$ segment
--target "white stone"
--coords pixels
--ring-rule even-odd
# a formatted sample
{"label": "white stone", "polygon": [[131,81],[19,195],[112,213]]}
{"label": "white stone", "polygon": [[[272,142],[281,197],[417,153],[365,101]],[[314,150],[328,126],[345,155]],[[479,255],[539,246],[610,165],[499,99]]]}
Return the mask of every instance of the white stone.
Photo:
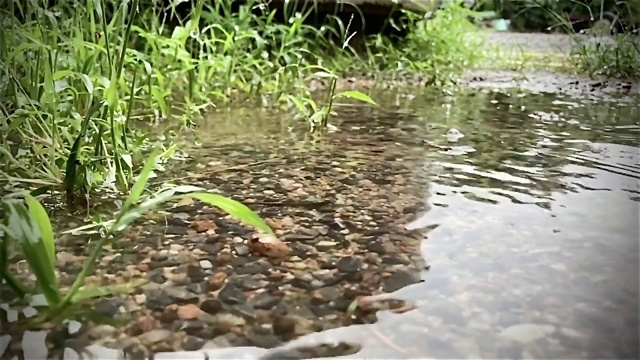
{"label": "white stone", "polygon": [[207,269],[211,269],[213,268],[213,264],[208,260],[200,260],[200,262],[199,263],[201,268],[206,270]]}

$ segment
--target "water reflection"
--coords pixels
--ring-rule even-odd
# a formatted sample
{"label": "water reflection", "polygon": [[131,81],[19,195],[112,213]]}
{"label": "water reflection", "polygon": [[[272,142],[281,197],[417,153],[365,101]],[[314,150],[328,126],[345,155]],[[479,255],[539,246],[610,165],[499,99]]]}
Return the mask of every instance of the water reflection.
{"label": "water reflection", "polygon": [[[334,343],[357,344],[357,352],[338,346],[335,358],[638,358],[638,339],[640,207],[640,157],[637,140],[640,133],[638,107],[629,102],[586,103],[582,100],[539,95],[477,93],[442,99],[424,97],[424,101],[410,101],[399,95],[375,95],[384,110],[368,108],[341,109],[336,125],[341,130],[317,141],[303,132],[290,132],[291,123],[267,116],[257,124],[252,114],[230,113],[220,121],[204,124],[201,130],[212,138],[201,138],[205,148],[215,142],[216,155],[202,155],[202,162],[214,168],[231,159],[235,162],[266,161],[280,155],[289,155],[288,162],[304,165],[300,171],[325,172],[331,169],[305,162],[309,154],[352,162],[365,155],[382,163],[397,162],[408,168],[406,192],[415,191],[416,202],[428,202],[429,210],[415,215],[408,228],[430,229],[420,251],[431,268],[421,275],[423,282],[405,287],[391,294],[377,297],[409,300],[418,306],[402,314],[380,310],[376,323],[341,327],[304,336],[274,350],[244,347],[155,355],[154,359],[257,358],[267,359],[308,358],[303,348]],[[117,358],[119,351],[93,346],[85,350],[98,358]],[[450,145],[446,135],[451,128],[465,135]],[[65,359],[79,358],[76,351],[66,350]],[[220,151],[228,143],[228,151]]]}

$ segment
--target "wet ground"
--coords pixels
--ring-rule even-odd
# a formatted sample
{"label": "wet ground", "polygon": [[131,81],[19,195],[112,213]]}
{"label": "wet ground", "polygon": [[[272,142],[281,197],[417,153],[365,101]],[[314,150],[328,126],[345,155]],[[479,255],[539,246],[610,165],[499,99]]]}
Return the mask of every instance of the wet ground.
{"label": "wet ground", "polygon": [[[184,146],[193,159],[177,167],[170,176],[176,183],[195,184],[240,199],[266,218],[286,248],[264,249],[251,231],[212,209],[187,201],[153,215],[131,228],[103,258],[90,282],[108,284],[141,277],[151,281],[125,298],[102,298],[91,306],[101,314],[124,321],[125,326],[72,321],[68,335],[52,330],[48,344],[65,350],[64,359],[78,358],[75,350],[113,359],[123,350],[135,359],[154,353],[156,359],[253,358],[291,359],[332,357],[361,358],[638,358],[640,171],[638,144],[640,133],[638,98],[615,96],[600,98],[476,90],[448,97],[426,93],[401,94],[395,91],[372,94],[381,107],[337,106],[336,131],[317,138],[281,115],[248,110],[221,110],[198,128],[197,139],[190,137]],[[61,284],[70,284],[86,257],[87,238],[70,236],[62,245],[59,262]],[[1,346],[12,336],[11,353],[26,352],[25,358],[45,358],[47,350],[39,332],[27,332],[22,339],[5,317]]]}
{"label": "wet ground", "polygon": [[[610,36],[595,36],[582,34],[572,35],[561,33],[528,33],[487,31],[484,36],[487,61],[478,68],[466,71],[459,83],[464,87],[491,89],[507,89],[517,87],[531,92],[560,93],[575,96],[600,98],[604,95],[621,93],[640,95],[640,84],[638,80],[609,79],[601,76],[591,77],[584,74],[576,74],[574,69],[569,65],[572,49],[592,48],[594,52],[597,46],[610,46],[616,42]],[[629,37],[626,41],[634,38]]]}

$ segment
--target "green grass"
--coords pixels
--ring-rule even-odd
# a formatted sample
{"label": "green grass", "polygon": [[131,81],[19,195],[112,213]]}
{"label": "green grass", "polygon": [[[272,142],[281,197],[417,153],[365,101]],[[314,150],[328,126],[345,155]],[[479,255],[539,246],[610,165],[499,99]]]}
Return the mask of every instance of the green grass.
{"label": "green grass", "polygon": [[[85,288],[84,280],[99,257],[103,247],[132,222],[146,212],[186,195],[216,206],[266,234],[272,232],[256,214],[238,202],[190,186],[147,189],[147,181],[152,172],[162,170],[162,162],[172,161],[177,145],[153,140],[137,126],[167,118],[181,120],[184,126],[195,127],[209,108],[238,105],[275,107],[294,120],[306,121],[311,131],[325,130],[336,113],[335,99],[346,98],[376,106],[376,101],[363,92],[337,88],[340,76],[363,75],[382,83],[423,75],[432,86],[452,86],[458,73],[478,60],[477,42],[460,41],[473,27],[467,20],[469,11],[451,3],[428,21],[410,13],[411,33],[400,44],[377,34],[356,45],[357,34],[349,22],[344,24],[337,20],[320,28],[305,25],[306,14],[291,14],[284,24],[274,20],[274,12],[252,13],[253,1],[231,14],[229,1],[197,1],[185,20],[165,22],[164,11],[144,0],[113,1],[109,0],[60,1],[50,9],[45,0],[24,2],[9,0],[0,13],[0,134],[0,180],[2,204],[0,259],[0,278],[21,300],[40,293],[47,299],[47,310],[33,322],[58,321],[85,299],[128,291],[137,284],[114,288]],[[126,198],[112,220],[89,224],[81,228],[101,227],[101,238],[91,246],[89,259],[70,289],[61,289],[56,279],[56,231],[42,202],[63,194],[68,205],[90,207],[93,196],[107,192]],[[23,257],[36,281],[35,286],[21,281],[10,264],[18,253]],[[319,93],[312,93],[308,84],[320,79],[327,87]],[[168,10],[172,11],[179,1],[174,1]]]}
{"label": "green grass", "polygon": [[[177,186],[167,187],[149,195],[144,194],[149,179],[161,154],[154,152],[149,158],[121,208],[112,220],[86,227],[103,227],[102,237],[92,247],[87,260],[72,285],[64,291],[59,287],[56,274],[56,241],[52,224],[45,209],[38,200],[27,192],[14,194],[2,200],[3,219],[0,225],[2,240],[0,244],[0,283],[4,282],[22,301],[33,295],[42,294],[46,300],[46,305],[38,317],[26,321],[27,325],[38,325],[45,322],[66,320],[75,306],[91,298],[129,292],[147,281],[141,278],[124,285],[107,287],[85,286],[84,281],[98,260],[103,248],[130,224],[148,212],[166,203],[178,200],[186,196],[219,208],[249,225],[268,235],[273,235],[272,230],[258,215],[241,203],[217,194],[207,192],[200,188],[192,186]],[[24,257],[31,273],[36,279],[34,288],[16,278],[9,265],[17,251]]]}
{"label": "green grass", "polygon": [[621,34],[615,36],[608,41],[603,41],[599,39],[595,38],[590,42],[585,39],[577,39],[578,46],[572,51],[575,66],[581,71],[585,72],[592,75],[601,75],[607,77],[627,79],[640,79],[640,42],[637,35],[627,35]]}
{"label": "green grass", "polygon": [[[150,146],[171,147],[171,143],[154,143],[135,127],[135,123],[169,117],[182,119],[185,126],[194,127],[207,109],[239,103],[280,108],[287,113],[308,120],[313,130],[327,126],[336,89],[331,85],[336,77],[364,73],[378,81],[395,80],[421,73],[432,85],[449,86],[461,71],[477,59],[476,52],[458,38],[472,27],[466,19],[469,12],[452,3],[429,21],[423,21],[416,15],[409,15],[414,22],[410,35],[399,45],[384,36],[372,36],[364,41],[364,51],[357,51],[350,40],[360,35],[337,19],[326,26],[316,28],[303,23],[307,14],[291,14],[286,24],[275,22],[273,12],[251,13],[254,3],[242,5],[236,14],[230,14],[230,1],[197,1],[185,21],[165,23],[162,11],[140,0],[123,1],[95,0],[61,2],[48,11],[36,1],[24,3],[12,0],[0,12],[5,31],[0,34],[0,162],[0,181],[5,189],[29,188],[37,193],[64,190],[69,204],[85,204],[95,192],[118,191],[126,194]],[[324,80],[329,90],[327,95],[312,94],[307,85],[313,78]],[[350,92],[351,98],[372,103],[365,93]]]}

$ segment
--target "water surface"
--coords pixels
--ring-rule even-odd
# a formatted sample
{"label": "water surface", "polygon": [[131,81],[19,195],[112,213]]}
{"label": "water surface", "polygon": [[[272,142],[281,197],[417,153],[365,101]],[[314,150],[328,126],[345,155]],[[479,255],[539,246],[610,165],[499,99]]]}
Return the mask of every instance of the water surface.
{"label": "water surface", "polygon": [[[367,108],[339,108],[340,117],[334,121],[340,131],[324,138],[327,156],[364,140],[385,148],[379,161],[387,161],[395,154],[398,161],[406,162],[413,169],[407,182],[414,182],[429,207],[418,213],[408,227],[431,229],[423,242],[420,253],[432,267],[421,275],[424,281],[397,291],[392,296],[417,302],[417,309],[403,314],[381,313],[377,323],[336,329],[303,337],[286,348],[330,341],[346,341],[362,345],[362,351],[348,358],[638,358],[638,309],[640,217],[639,107],[633,99],[598,101],[541,94],[475,93],[446,98],[423,95],[378,94],[382,110]],[[452,128],[466,135],[452,143],[445,135]],[[269,137],[267,129],[252,134]]]}
{"label": "water surface", "polygon": [[[370,202],[403,200],[403,211],[410,211],[406,227],[426,232],[417,252],[431,267],[419,275],[422,281],[383,296],[415,302],[417,308],[400,314],[380,310],[375,323],[340,327],[306,335],[278,349],[267,350],[254,347],[208,350],[209,358],[294,356],[300,347],[340,341],[358,345],[362,350],[341,357],[358,358],[639,358],[639,324],[640,156],[638,148],[640,108],[634,98],[598,100],[537,94],[478,92],[447,96],[417,93],[409,95],[389,92],[372,94],[381,106],[339,106],[333,123],[339,130],[316,138],[305,132],[303,126],[282,116],[245,109],[218,112],[198,127],[197,136],[184,146],[196,161],[176,166],[183,182],[197,182],[203,173],[232,172],[234,166],[258,167],[265,176],[279,176],[299,168],[310,180],[326,186],[340,212],[341,181],[347,181],[342,166],[378,187]],[[234,191],[233,179],[221,177],[217,183],[222,190]],[[157,358],[185,358],[186,354],[159,354]],[[188,355],[203,360],[204,350]],[[390,178],[404,186],[387,187]]]}

